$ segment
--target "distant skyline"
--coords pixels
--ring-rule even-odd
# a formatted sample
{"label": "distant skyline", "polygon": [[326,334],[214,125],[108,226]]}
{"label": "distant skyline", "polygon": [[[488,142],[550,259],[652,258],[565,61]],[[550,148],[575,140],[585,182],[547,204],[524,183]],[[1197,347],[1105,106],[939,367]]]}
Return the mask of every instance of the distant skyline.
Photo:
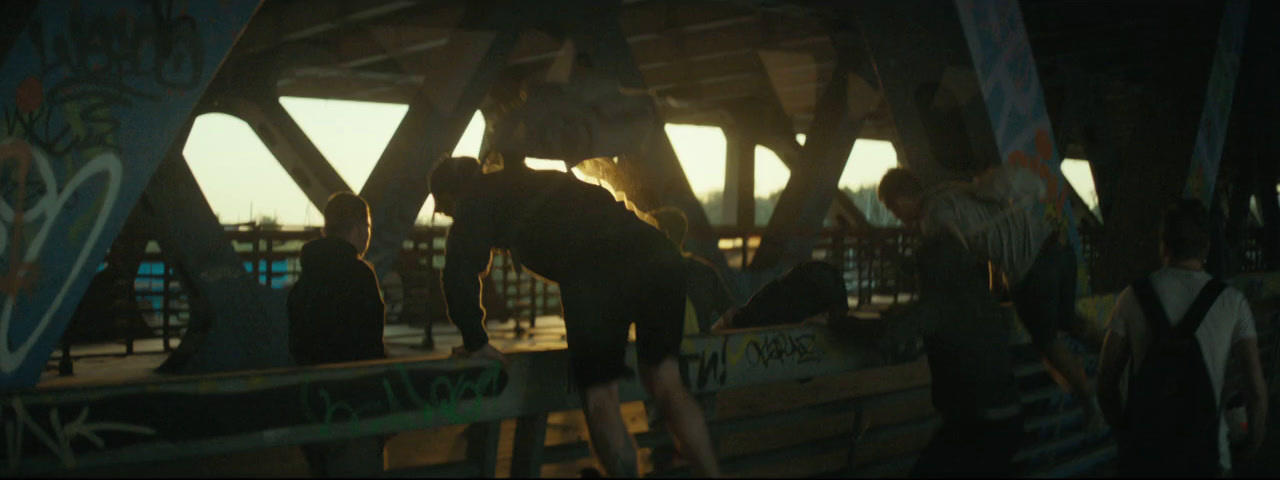
{"label": "distant skyline", "polygon": [[[183,153],[211,206],[223,224],[248,222],[268,215],[284,226],[319,225],[323,218],[245,122],[226,114],[210,113],[197,118]],[[310,98],[282,97],[280,102],[353,191],[359,191],[407,110],[407,105]],[[703,200],[724,188],[726,143],[721,129],[713,127],[668,124],[665,129],[696,196]],[[889,142],[861,139],[856,142],[838,185],[854,190],[877,183],[884,171],[897,165],[897,154]],[[764,197],[784,187],[790,173],[774,153],[766,148],[756,147],[756,197]],[[1087,162],[1069,159],[1063,163],[1063,173],[1090,206],[1097,203]],[[476,113],[453,151],[454,155],[478,156],[484,125],[482,116]],[[434,203],[430,197],[419,214],[419,222],[429,222]]]}

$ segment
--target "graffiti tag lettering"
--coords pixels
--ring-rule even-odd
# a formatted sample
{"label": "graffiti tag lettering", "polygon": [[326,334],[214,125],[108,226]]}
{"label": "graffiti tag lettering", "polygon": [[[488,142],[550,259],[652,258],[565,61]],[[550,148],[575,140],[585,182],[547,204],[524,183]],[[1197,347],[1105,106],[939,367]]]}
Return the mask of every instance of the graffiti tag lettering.
{"label": "graffiti tag lettering", "polygon": [[25,430],[29,430],[45,449],[57,456],[65,468],[76,468],[76,457],[71,443],[78,438],[83,438],[101,450],[106,448],[106,443],[99,434],[105,432],[119,432],[154,436],[157,432],[150,427],[117,422],[88,422],[90,410],[88,406],[83,407],[75,419],[65,423],[61,420],[59,408],[50,408],[47,429],[28,413],[20,398],[14,397],[8,409],[0,409],[0,421],[4,425],[8,466],[11,470],[19,467],[24,456],[24,448],[23,441]]}
{"label": "graffiti tag lettering", "polygon": [[761,339],[752,339],[746,343],[746,358],[753,364],[768,367],[771,361],[775,364],[784,363],[804,363],[821,360],[825,356],[823,350],[818,346],[814,333],[809,333],[794,335],[783,333],[767,336]]}
{"label": "graffiti tag lettering", "polygon": [[[489,409],[489,401],[506,389],[507,375],[497,364],[482,370],[471,370],[434,376],[425,386],[425,392],[421,390],[404,367],[397,364],[395,371],[377,380],[382,390],[380,395],[366,391],[338,392],[326,387],[313,385],[310,381],[303,382],[300,393],[304,416],[308,421],[329,424],[353,422],[403,411],[407,409],[417,410],[425,421],[430,421],[438,415],[453,423],[468,423],[476,420],[480,414]],[[474,400],[464,408],[463,400]]]}

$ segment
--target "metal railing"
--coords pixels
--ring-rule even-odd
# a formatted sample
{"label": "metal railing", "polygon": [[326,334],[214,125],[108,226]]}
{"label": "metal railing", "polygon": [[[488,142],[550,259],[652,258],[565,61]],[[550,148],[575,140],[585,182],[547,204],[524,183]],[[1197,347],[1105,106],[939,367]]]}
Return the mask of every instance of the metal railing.
{"label": "metal railing", "polygon": [[[911,298],[917,287],[903,260],[911,256],[919,240],[911,230],[901,228],[847,229],[829,228],[821,231],[815,244],[813,258],[831,262],[843,271],[846,287],[858,306],[874,303],[895,303]],[[387,324],[412,322],[447,323],[442,313],[443,298],[427,296],[422,285],[412,285],[405,279],[416,278],[438,283],[438,271],[443,265],[444,240],[448,227],[417,227],[403,245],[396,282],[384,277],[384,296],[387,300]],[[265,286],[280,290],[290,287],[298,276],[300,248],[307,241],[320,236],[318,228],[268,228],[255,224],[227,225],[227,236],[244,260],[245,270]],[[189,320],[187,300],[173,267],[167,264],[153,241],[148,247],[134,284],[138,311],[151,329],[152,336],[162,339],[161,350],[137,352],[168,353],[173,347],[173,341],[181,337]],[[526,332],[524,325],[534,326],[537,316],[560,314],[558,286],[540,281],[526,272],[517,272],[510,267],[508,256],[497,254],[486,282],[487,294],[496,294],[504,308],[489,309],[491,316],[516,320],[516,334]],[[741,269],[756,252],[763,229],[716,228],[714,232],[730,268]],[[1244,267],[1262,267],[1260,228],[1253,228],[1242,246]],[[1098,233],[1085,228],[1081,232],[1083,250],[1091,265],[1096,252],[1095,241]],[[114,337],[123,347],[119,355],[135,354],[133,332],[122,331]],[[436,315],[411,318],[403,312],[434,310]],[[431,347],[429,335],[424,335],[424,344]]]}

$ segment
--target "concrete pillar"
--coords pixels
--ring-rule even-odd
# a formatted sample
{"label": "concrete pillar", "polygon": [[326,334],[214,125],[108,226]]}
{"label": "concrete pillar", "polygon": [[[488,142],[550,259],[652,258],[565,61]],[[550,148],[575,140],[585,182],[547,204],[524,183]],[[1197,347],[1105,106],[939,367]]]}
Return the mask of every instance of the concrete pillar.
{"label": "concrete pillar", "polygon": [[1138,80],[1143,87],[1139,95],[1139,121],[1127,143],[1121,147],[1121,161],[1114,170],[1113,195],[1105,221],[1105,227],[1097,245],[1097,263],[1092,270],[1092,287],[1099,292],[1119,291],[1137,278],[1161,266],[1157,235],[1161,211],[1183,195],[1208,85],[1222,10],[1216,6],[1201,6],[1213,21],[1203,21],[1182,30],[1183,35],[1204,39],[1200,48],[1185,50],[1172,60],[1146,70]]}
{"label": "concrete pillar", "polygon": [[1218,33],[1218,39],[1202,113],[1183,194],[1183,198],[1195,198],[1208,205],[1212,197],[1231,110],[1243,44],[1245,26],[1248,16],[1249,0],[1227,0]]}
{"label": "concrete pillar", "polygon": [[[8,137],[0,138],[0,160],[28,174],[12,177],[28,195],[20,195],[0,218],[0,234],[6,253],[0,260],[0,287],[4,304],[0,311],[0,391],[34,386],[101,260],[224,57],[257,7],[258,2],[194,3],[179,11],[164,8],[164,18],[157,19],[151,2],[82,2],[69,9],[64,2],[42,1],[19,7],[6,5],[5,36],[1,38],[0,91],[10,92],[0,100],[0,110],[15,113]],[[53,92],[56,86],[90,81],[104,89],[90,101]],[[112,25],[111,32],[136,42],[114,42],[81,25]],[[55,47],[83,44],[96,53],[90,56],[55,53]],[[135,53],[130,45],[148,49],[146,56],[154,60],[144,65],[126,63]],[[164,40],[170,48],[159,51],[153,47]],[[156,38],[157,31],[171,34],[163,39]],[[24,7],[34,12],[23,16]]]}
{"label": "concrete pillar", "polygon": [[1061,150],[1055,141],[1036,67],[1019,6],[1015,0],[956,0],[955,4],[973,65],[997,148],[999,163],[1011,163],[1030,169],[1040,175],[1048,188],[1045,201],[1035,207],[1035,212],[1053,221],[1066,233],[1078,259],[1077,295],[1088,293],[1088,267],[1084,262],[1070,198],[1071,187],[1059,169],[1062,159]]}

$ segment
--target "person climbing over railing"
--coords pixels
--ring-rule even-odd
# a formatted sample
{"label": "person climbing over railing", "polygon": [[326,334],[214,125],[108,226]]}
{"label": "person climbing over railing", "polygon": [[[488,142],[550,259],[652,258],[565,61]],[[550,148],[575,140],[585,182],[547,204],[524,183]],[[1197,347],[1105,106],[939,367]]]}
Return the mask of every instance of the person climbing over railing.
{"label": "person climbing over railing", "polygon": [[892,168],[884,174],[877,191],[880,199],[904,224],[918,226],[924,236],[947,232],[955,237],[971,252],[998,268],[1011,288],[1013,303],[1019,319],[1031,337],[1033,347],[1040,353],[1054,378],[1068,389],[1083,406],[1086,425],[1090,431],[1100,432],[1106,428],[1093,390],[1080,360],[1057,335],[1062,330],[1087,343],[1096,344],[1083,321],[1075,314],[1077,261],[1063,229],[1045,217],[1036,215],[1031,207],[1045,195],[1045,184],[1035,174],[1024,168],[1009,164],[988,171],[973,182],[943,182],[927,188],[915,174],[905,168]]}
{"label": "person climbing over railing", "polygon": [[1023,441],[1023,413],[1013,369],[1009,339],[1012,320],[1004,313],[987,287],[986,265],[952,235],[935,234],[924,237],[915,258],[920,284],[919,300],[883,312],[881,321],[897,331],[913,331],[922,338],[930,369],[932,402],[942,419],[942,425],[920,455],[912,471],[912,477],[960,476],[965,477],[1007,477],[1013,474],[1011,460]]}
{"label": "person climbing over railing", "polygon": [[721,275],[710,261],[684,250],[683,246],[687,231],[687,218],[683,211],[675,207],[662,207],[646,214],[681,252],[688,271],[685,291],[688,304],[684,329],[685,335],[711,332],[712,324],[725,313],[734,308],[733,298]]}
{"label": "person climbing over railing", "polygon": [[646,390],[654,397],[667,420],[666,425],[697,476],[719,476],[719,469],[702,410],[682,382],[677,360],[684,316],[686,269],[679,251],[660,231],[641,220],[603,189],[561,172],[511,168],[483,175],[476,158],[443,158],[430,174],[429,184],[438,212],[454,218],[447,237],[442,280],[448,314],[463,336],[464,344],[454,349],[455,358],[486,357],[505,362],[505,357],[490,344],[483,323],[485,312],[480,304],[480,278],[490,267],[492,249],[509,249],[513,258],[530,271],[559,284],[569,353],[572,384],[580,395],[594,453],[609,476],[635,476],[640,473],[636,450],[620,411],[619,380],[634,374],[624,363],[630,324],[635,323],[640,378]]}
{"label": "person climbing over railing", "polygon": [[[302,247],[302,269],[297,282],[290,290],[287,303],[289,322],[289,350],[297,365],[312,365],[388,358],[384,342],[384,304],[378,280],[371,265],[363,259],[372,232],[368,204],[352,192],[339,192],[331,195],[324,209],[323,237],[309,242]],[[385,437],[375,436],[348,440],[302,445],[312,477],[368,476],[381,472],[385,467]]]}

